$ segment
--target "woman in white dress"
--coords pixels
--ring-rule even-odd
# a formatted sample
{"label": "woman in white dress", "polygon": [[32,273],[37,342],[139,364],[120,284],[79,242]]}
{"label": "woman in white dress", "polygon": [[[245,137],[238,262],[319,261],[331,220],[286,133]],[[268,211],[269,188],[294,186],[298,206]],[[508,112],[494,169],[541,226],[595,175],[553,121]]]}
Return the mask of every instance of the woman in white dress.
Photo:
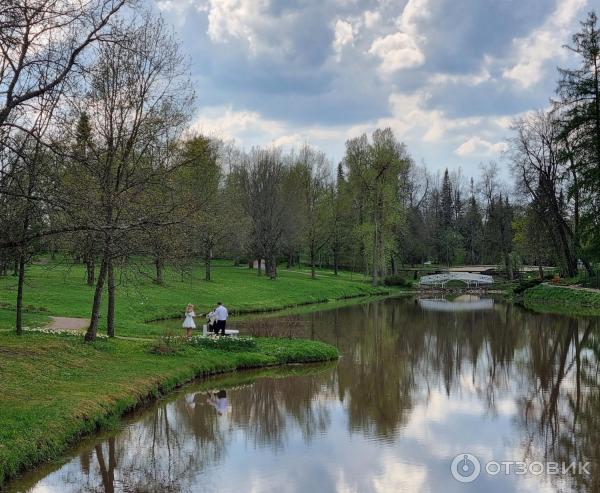
{"label": "woman in white dress", "polygon": [[185,328],[187,337],[192,337],[192,330],[196,328],[196,325],[194,321],[195,314],[194,309],[194,304],[188,304],[186,309],[184,322],[183,323],[183,328]]}

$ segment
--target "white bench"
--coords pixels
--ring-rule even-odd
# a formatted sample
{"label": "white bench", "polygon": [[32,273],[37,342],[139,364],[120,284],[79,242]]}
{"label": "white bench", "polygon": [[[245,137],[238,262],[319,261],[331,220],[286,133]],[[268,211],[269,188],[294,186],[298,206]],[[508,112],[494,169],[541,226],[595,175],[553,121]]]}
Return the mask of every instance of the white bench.
{"label": "white bench", "polygon": [[[233,329],[225,329],[225,334],[226,336],[237,337],[239,334],[239,330]],[[207,324],[203,324],[203,336],[207,336],[208,335],[213,333],[211,332],[209,333]]]}

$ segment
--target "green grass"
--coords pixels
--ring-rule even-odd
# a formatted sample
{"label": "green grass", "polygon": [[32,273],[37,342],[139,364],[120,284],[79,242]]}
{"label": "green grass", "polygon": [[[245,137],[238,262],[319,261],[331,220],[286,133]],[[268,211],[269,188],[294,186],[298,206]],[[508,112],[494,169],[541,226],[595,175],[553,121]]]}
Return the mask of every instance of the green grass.
{"label": "green grass", "polygon": [[526,290],[523,297],[523,302],[526,307],[540,312],[557,313],[573,315],[600,316],[600,291],[596,292],[572,289],[564,287],[542,284]]}
{"label": "green grass", "polygon": [[[149,262],[133,267],[122,273],[117,291],[116,316],[116,335],[141,337],[161,334],[165,327],[146,323],[161,319],[181,319],[187,303],[195,303],[198,312],[208,312],[217,301],[222,301],[234,315],[252,312],[263,312],[293,307],[306,304],[388,293],[396,289],[388,287],[374,288],[358,274],[342,273],[335,277],[331,271],[319,270],[315,280],[310,278],[309,270],[296,268],[289,271],[280,266],[278,279],[273,281],[263,276],[257,277],[256,271],[243,267],[233,267],[230,261],[216,261],[211,282],[203,281],[203,269],[199,266],[182,280],[179,272],[166,270],[164,285],[156,285],[152,280],[152,269]],[[90,317],[93,289],[85,285],[85,268],[81,265],[71,265],[64,262],[54,261],[46,265],[30,265],[27,275],[24,297],[27,315],[40,315],[25,320],[26,324],[43,323],[43,316]],[[0,279],[0,310],[13,306],[16,295],[16,278],[9,276]],[[179,329],[181,324],[179,320],[172,320],[172,329]],[[6,320],[10,319],[10,314],[3,314]],[[100,326],[104,330],[104,318]]]}
{"label": "green grass", "polygon": [[21,337],[4,332],[0,337],[0,436],[0,484],[10,477],[41,462],[56,459],[72,443],[83,436],[117,421],[122,414],[196,377],[240,369],[294,363],[304,363],[337,359],[337,349],[321,342],[292,339],[255,339],[257,346],[250,351],[221,351],[184,345],[175,354],[155,355],[150,352],[151,341],[115,339],[102,339],[88,345],[79,337],[27,333]]}

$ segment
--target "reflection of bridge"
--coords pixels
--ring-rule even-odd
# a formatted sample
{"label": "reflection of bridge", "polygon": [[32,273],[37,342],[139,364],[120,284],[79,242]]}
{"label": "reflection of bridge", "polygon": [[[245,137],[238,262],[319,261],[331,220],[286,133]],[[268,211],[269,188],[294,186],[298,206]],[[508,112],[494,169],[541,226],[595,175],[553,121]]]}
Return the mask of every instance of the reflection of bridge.
{"label": "reflection of bridge", "polygon": [[423,309],[429,311],[456,312],[465,311],[486,310],[495,308],[493,299],[481,299],[477,297],[469,297],[465,299],[462,296],[453,301],[445,299],[419,299],[418,302]]}
{"label": "reflection of bridge", "polygon": [[461,281],[465,283],[469,286],[476,286],[493,284],[493,280],[492,276],[465,272],[447,272],[445,273],[422,276],[420,279],[420,284],[424,286],[438,286],[445,287],[445,284],[450,281]]}

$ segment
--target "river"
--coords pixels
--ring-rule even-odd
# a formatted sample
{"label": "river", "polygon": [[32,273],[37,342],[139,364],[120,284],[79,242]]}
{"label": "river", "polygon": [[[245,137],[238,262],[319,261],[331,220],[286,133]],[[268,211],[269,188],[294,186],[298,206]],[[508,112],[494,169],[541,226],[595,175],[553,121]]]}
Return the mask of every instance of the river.
{"label": "river", "polygon": [[600,325],[598,319],[536,314],[512,304],[467,295],[452,299],[388,299],[301,315],[240,323],[241,331],[258,335],[291,335],[327,341],[339,347],[344,356],[334,364],[287,367],[226,375],[194,383],[126,418],[120,429],[95,436],[78,445],[60,463],[42,466],[9,485],[8,492],[294,492],[515,492],[600,491]]}

